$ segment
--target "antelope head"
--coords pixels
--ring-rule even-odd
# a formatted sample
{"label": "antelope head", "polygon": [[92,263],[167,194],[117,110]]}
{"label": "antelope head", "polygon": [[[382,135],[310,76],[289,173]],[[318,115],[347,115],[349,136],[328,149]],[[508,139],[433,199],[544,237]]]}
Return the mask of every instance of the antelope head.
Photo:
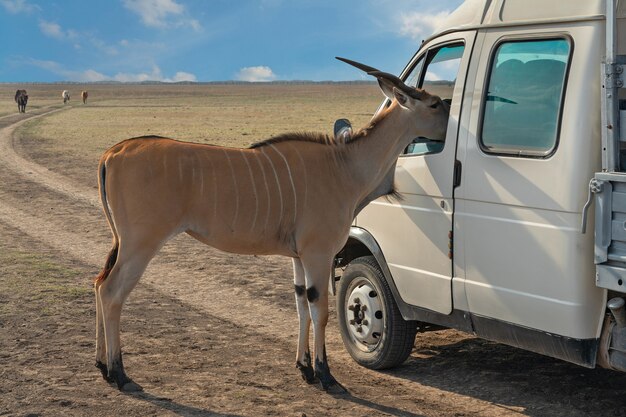
{"label": "antelope head", "polygon": [[437,96],[430,94],[424,90],[408,86],[393,74],[380,71],[375,68],[344,58],[336,57],[338,59],[366,72],[376,78],[384,95],[392,101],[397,101],[399,111],[403,112],[406,117],[407,134],[412,138],[421,137],[444,141],[446,133],[449,113],[449,104]]}

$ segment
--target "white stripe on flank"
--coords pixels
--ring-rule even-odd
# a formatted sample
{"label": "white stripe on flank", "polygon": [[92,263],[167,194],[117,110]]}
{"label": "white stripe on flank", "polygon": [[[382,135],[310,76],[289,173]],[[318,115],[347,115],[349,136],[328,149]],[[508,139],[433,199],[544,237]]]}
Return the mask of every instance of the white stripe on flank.
{"label": "white stripe on flank", "polygon": [[239,192],[235,174],[233,166],[226,149],[223,149],[225,155],[228,162],[232,177],[234,185],[235,197],[235,207],[233,221],[231,227],[233,230],[238,217],[239,207]]}
{"label": "white stripe on flank", "polygon": [[255,212],[252,223],[251,230],[253,230],[256,224],[258,213],[259,206],[257,193],[254,178],[251,167],[247,159],[247,157],[243,149],[241,151],[242,157],[247,166],[253,188],[253,191],[255,203]]}
{"label": "white stripe on flank", "polygon": [[202,201],[204,191],[203,186],[204,186],[203,181],[203,168],[199,161],[198,153],[192,153],[192,159],[190,163],[192,168],[192,183],[195,188],[198,181],[196,178],[197,174],[199,176],[200,186],[200,198]]}
{"label": "white stripe on flank", "polygon": [[200,194],[203,199],[204,196],[204,167],[202,163],[200,162],[200,158],[196,153],[195,155],[196,164],[198,167],[200,172],[199,177],[200,175]]}
{"label": "white stripe on flank", "polygon": [[297,155],[300,160],[304,173],[303,179],[304,183],[304,201],[302,205],[302,207],[306,207],[307,203],[308,191],[308,187],[307,172],[305,162],[297,148],[293,143],[289,142],[287,142],[296,153]]}
{"label": "white stripe on flank", "polygon": [[267,207],[265,221],[263,230],[266,230],[269,219],[269,215],[271,206],[271,201],[269,193],[269,189],[265,172],[263,165],[258,156],[260,156],[259,155],[258,151],[255,151],[254,155],[256,156],[256,160],[261,170],[263,177],[263,183],[265,187],[267,196]]}
{"label": "white stripe on flank", "polygon": [[263,154],[270,164],[278,187],[279,197],[280,206],[280,210],[279,221],[282,219],[283,215],[283,202],[282,193],[278,176],[275,168],[273,163],[269,157],[264,151],[265,148],[261,148],[261,153]]}
{"label": "white stripe on flank", "polygon": [[292,188],[292,190],[294,198],[294,224],[296,223],[297,209],[297,197],[294,183],[289,164],[286,158],[285,157],[278,149],[275,145],[270,143],[269,146],[273,149],[278,153],[285,163],[289,177]]}
{"label": "white stripe on flank", "polygon": [[215,221],[217,217],[217,197],[218,191],[217,189],[218,185],[216,180],[215,169],[214,165],[208,156],[207,161],[209,162],[211,169],[211,180],[214,184],[213,189],[213,207],[211,223],[212,228],[210,228],[209,233],[210,234],[212,229],[213,231],[215,227]]}

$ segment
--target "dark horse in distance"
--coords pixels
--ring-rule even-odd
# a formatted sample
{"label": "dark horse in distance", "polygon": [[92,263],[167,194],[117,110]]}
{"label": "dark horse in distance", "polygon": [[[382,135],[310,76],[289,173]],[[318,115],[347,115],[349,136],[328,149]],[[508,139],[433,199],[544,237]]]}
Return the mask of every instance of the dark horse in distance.
{"label": "dark horse in distance", "polygon": [[17,90],[15,94],[15,101],[18,105],[18,111],[21,113],[25,113],[25,110],[28,99],[28,95],[26,91],[26,90],[21,89],[23,90]]}

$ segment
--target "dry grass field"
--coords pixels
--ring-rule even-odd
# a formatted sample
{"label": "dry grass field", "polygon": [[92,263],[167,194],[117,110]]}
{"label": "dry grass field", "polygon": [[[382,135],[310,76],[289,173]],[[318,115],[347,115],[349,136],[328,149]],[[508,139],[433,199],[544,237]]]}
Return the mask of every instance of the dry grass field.
{"label": "dry grass field", "polygon": [[[46,145],[41,147],[29,142],[27,147],[47,153],[45,165],[52,167],[58,166],[71,170],[62,172],[79,181],[93,173],[99,157],[107,148],[120,141],[131,137],[152,134],[190,141],[237,147],[243,147],[278,134],[293,131],[317,131],[331,133],[334,120],[340,117],[349,118],[356,127],[365,125],[383,98],[376,85],[288,85],[255,84],[251,85],[183,85],[177,86],[159,85],[137,86],[68,86],[58,85],[32,86],[28,89],[30,97],[28,111],[31,103],[36,106],[40,97],[43,105],[51,105],[52,96],[58,105],[63,106],[60,92],[65,88],[70,89],[74,97],[67,106],[72,109],[28,123],[20,131],[21,138]],[[12,91],[3,86],[0,90],[0,109],[17,106],[6,101]],[[78,96],[82,89],[88,89],[90,94],[87,105],[83,105]],[[65,163],[70,159],[75,163]]]}
{"label": "dry grass field", "polygon": [[[294,364],[297,326],[290,261],[284,258],[240,256],[216,251],[182,235],[170,241],[153,261],[127,303],[122,318],[122,340],[127,371],[146,391],[135,394],[122,394],[102,380],[94,364],[94,307],[91,283],[103,263],[110,244],[110,234],[99,205],[95,188],[98,157],[111,145],[128,137],[153,134],[206,143],[243,147],[281,132],[314,130],[330,133],[335,118],[348,117],[357,127],[366,123],[382,98],[376,85],[69,85],[0,85],[0,416],[104,416],[124,414],[130,416],[447,416],[626,416],[623,398],[626,375],[599,369],[591,370],[448,330],[419,334],[411,358],[400,368],[383,372],[370,371],[356,365],[342,347],[333,313],[328,330],[329,361],[335,375],[351,393],[334,397],[302,382]],[[13,95],[17,87],[28,89],[30,97],[26,115],[18,115]],[[73,99],[64,107],[60,96],[62,89],[70,89]],[[78,98],[81,89],[88,89],[91,97],[85,106]]]}

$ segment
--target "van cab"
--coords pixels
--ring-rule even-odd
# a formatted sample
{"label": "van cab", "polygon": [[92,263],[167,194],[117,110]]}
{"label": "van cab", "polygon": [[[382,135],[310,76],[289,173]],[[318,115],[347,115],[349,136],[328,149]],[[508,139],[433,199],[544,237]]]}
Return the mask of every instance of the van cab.
{"label": "van cab", "polygon": [[[458,329],[489,340],[500,342],[585,366],[626,370],[626,318],[623,307],[626,285],[626,159],[620,152],[626,143],[620,140],[620,109],[626,109],[621,75],[626,63],[626,4],[612,0],[468,0],[447,18],[442,29],[425,41],[399,77],[407,84],[428,90],[451,103],[445,143],[417,137],[399,158],[394,181],[402,199],[381,198],[371,203],[356,217],[347,244],[337,256],[337,310],[344,345],[357,362],[374,370],[397,365],[409,356],[417,332],[442,327]],[[623,136],[626,142],[626,111]]]}

